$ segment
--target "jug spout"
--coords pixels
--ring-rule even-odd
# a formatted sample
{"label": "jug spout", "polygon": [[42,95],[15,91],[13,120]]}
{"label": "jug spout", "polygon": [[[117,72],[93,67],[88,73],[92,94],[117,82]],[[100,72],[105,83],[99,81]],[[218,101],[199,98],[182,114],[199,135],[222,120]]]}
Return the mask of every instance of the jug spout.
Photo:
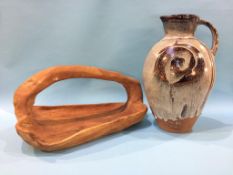
{"label": "jug spout", "polygon": [[161,16],[160,19],[162,20],[165,32],[165,35],[169,35],[169,36],[173,35],[186,36],[193,36],[197,26],[198,25],[199,17],[195,15],[189,14],[177,14],[179,15]]}

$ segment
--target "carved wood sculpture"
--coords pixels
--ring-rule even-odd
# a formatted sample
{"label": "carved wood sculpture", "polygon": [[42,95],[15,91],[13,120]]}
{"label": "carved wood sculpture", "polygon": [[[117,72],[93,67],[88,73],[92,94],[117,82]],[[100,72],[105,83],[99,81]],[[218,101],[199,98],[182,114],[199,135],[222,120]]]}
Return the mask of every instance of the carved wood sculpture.
{"label": "carved wood sculpture", "polygon": [[[18,121],[16,125],[17,133],[27,142],[33,146],[44,151],[50,151],[59,150],[79,145],[98,138],[107,135],[120,131],[142,120],[148,108],[143,103],[143,98],[140,83],[136,79],[114,72],[94,67],[82,66],[59,66],[46,69],[34,75],[20,86],[15,93],[14,100],[15,111]],[[71,78],[93,78],[114,81],[123,85],[126,90],[128,97],[127,103],[109,103],[101,104],[79,105],[49,106],[34,106],[34,102],[37,95],[47,87],[58,81],[64,80]]]}

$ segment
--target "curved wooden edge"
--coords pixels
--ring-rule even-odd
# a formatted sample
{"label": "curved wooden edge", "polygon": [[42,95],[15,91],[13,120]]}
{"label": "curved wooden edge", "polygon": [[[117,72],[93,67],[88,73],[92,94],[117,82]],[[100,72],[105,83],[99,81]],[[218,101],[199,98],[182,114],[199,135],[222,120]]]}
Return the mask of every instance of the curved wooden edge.
{"label": "curved wooden edge", "polygon": [[73,78],[93,78],[105,80],[114,81],[123,85],[126,90],[128,98],[127,103],[132,103],[139,100],[142,100],[142,95],[141,86],[138,80],[121,74],[117,72],[110,71],[99,68],[88,66],[55,66],[42,71],[34,75],[24,82],[16,91],[14,97],[14,101],[15,111],[18,119],[23,118],[30,115],[36,96],[42,91],[49,86],[58,81]]}
{"label": "curved wooden edge", "polygon": [[[92,140],[124,129],[142,120],[148,108],[143,103],[143,99],[141,87],[139,81],[133,78],[123,75],[119,73],[89,66],[55,66],[42,71],[34,75],[27,80],[16,90],[14,98],[15,113],[19,122],[16,125],[16,129],[19,135],[27,142],[35,147],[45,151],[50,151],[59,150],[75,146]],[[70,78],[93,78],[112,81],[122,84],[126,90],[128,98],[126,103],[109,103],[103,104],[81,105],[49,106],[33,106],[36,96],[47,87],[58,81],[64,80]],[[55,139],[51,139],[51,134],[52,130]],[[64,131],[65,134],[61,133]]]}
{"label": "curved wooden edge", "polygon": [[[94,116],[99,117],[103,116],[107,114],[113,114],[121,111],[125,109],[126,104],[122,102],[123,103],[110,103],[90,104],[73,105],[53,106],[34,106],[33,109],[33,114],[34,118],[38,123],[42,124],[46,124],[53,123],[53,124],[60,123],[72,122],[90,119]],[[47,116],[54,116],[49,118]]]}
{"label": "curved wooden edge", "polygon": [[[147,111],[147,109],[146,105],[144,105],[140,108],[144,108],[141,111],[130,115],[131,116],[124,116],[116,117],[116,119],[112,121],[106,122],[104,122],[98,125],[88,128],[81,130],[81,132],[78,132],[68,137],[56,142],[47,142],[46,140],[38,138],[38,135],[33,132],[26,130],[25,129],[22,124],[18,123],[17,125],[16,123],[16,130],[17,132],[26,142],[34,147],[43,151],[49,152],[62,150],[84,144],[94,140],[102,137],[105,136],[119,132],[128,128],[129,127],[138,123],[143,119]],[[45,133],[48,130],[44,130]]]}

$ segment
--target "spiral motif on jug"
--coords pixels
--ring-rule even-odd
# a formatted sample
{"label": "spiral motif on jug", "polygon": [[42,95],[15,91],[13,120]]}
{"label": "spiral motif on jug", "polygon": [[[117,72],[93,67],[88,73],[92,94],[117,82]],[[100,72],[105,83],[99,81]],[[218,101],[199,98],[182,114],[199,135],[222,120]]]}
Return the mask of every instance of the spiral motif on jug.
{"label": "spiral motif on jug", "polygon": [[197,80],[201,77],[204,72],[205,63],[203,57],[197,49],[189,45],[185,44],[179,44],[175,44],[167,47],[160,51],[158,58],[156,60],[154,70],[155,76],[161,80],[168,83],[173,85],[177,85],[185,83],[193,82]]}

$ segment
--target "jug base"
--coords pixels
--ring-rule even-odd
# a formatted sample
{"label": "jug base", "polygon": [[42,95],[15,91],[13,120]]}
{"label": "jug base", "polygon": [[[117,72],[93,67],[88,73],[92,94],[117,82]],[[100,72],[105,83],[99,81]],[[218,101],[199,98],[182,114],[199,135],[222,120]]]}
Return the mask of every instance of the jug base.
{"label": "jug base", "polygon": [[165,121],[165,120],[158,118],[156,118],[157,125],[162,129],[168,132],[177,133],[187,133],[192,131],[192,128],[198,118],[198,116],[195,117],[183,119],[170,120]]}

